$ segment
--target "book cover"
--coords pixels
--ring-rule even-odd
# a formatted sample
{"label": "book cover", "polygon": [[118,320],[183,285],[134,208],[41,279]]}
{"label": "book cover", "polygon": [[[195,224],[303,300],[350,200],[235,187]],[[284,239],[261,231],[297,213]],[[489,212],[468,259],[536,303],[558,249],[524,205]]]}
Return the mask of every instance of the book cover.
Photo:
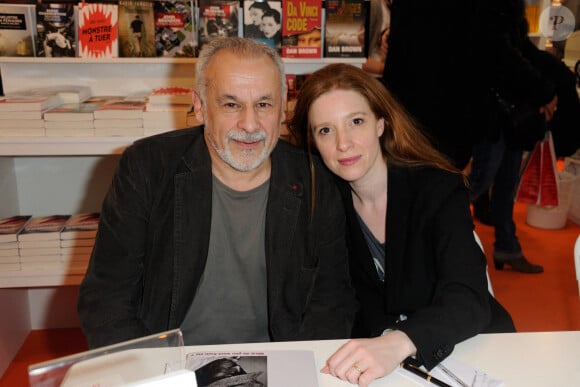
{"label": "book cover", "polygon": [[60,232],[64,226],[70,215],[50,215],[46,216],[39,216],[31,218],[26,224],[23,230],[18,235],[18,241],[43,240],[60,239]]}
{"label": "book cover", "polygon": [[14,216],[6,217],[0,219],[0,242],[4,243],[7,242],[13,242],[17,241],[17,235],[24,227],[27,222],[31,219],[31,215],[22,215],[18,216]]}
{"label": "book cover", "polygon": [[153,104],[185,104],[192,105],[192,94],[194,90],[192,88],[171,86],[169,87],[162,87],[153,89],[150,93],[147,98],[148,103]]}
{"label": "book cover", "polygon": [[119,57],[156,57],[155,42],[155,32],[153,0],[119,0],[118,7],[119,48]]}
{"label": "book cover", "polygon": [[12,95],[8,96],[0,97],[0,111],[7,112],[33,111],[40,112],[59,105],[62,103],[62,99],[57,95]]}
{"label": "book cover", "polygon": [[302,85],[309,75],[310,74],[286,74],[287,96],[287,104],[286,108],[287,120],[290,119],[293,113],[299,92]]}
{"label": "book cover", "polygon": [[118,21],[118,5],[113,3],[94,3],[80,2],[78,5],[78,56],[82,58],[98,59],[99,58],[115,58],[119,56]]}
{"label": "book cover", "polygon": [[154,6],[155,38],[156,51],[157,56],[170,57],[197,57],[197,27],[195,23],[195,10],[193,1],[183,0],[172,0],[170,1],[155,1]]}
{"label": "book cover", "polygon": [[205,351],[191,352],[186,354],[185,368],[195,372],[198,386],[254,386],[258,385],[265,386],[288,387],[319,387],[318,372],[313,351],[305,350],[269,350],[267,351]]}
{"label": "book cover", "polygon": [[31,57],[35,56],[36,42],[36,8],[34,4],[11,4],[3,2],[0,6],[0,56],[18,56]]}
{"label": "book cover", "polygon": [[281,0],[277,1],[268,1],[242,0],[244,13],[243,36],[263,42],[274,48],[280,53],[282,40],[282,27],[283,19],[282,4]]}
{"label": "book cover", "polygon": [[282,57],[293,58],[321,58],[322,52],[322,0],[282,0],[283,8],[284,20],[282,32],[282,48],[281,53]]}
{"label": "book cover", "polygon": [[92,212],[90,213],[85,213],[75,214],[70,217],[65,224],[60,236],[61,240],[79,239],[88,238],[95,238],[97,232],[100,215],[98,212]]}
{"label": "book cover", "polygon": [[235,0],[199,0],[199,44],[201,49],[206,42],[222,37],[227,37],[238,36],[239,1]]}
{"label": "book cover", "polygon": [[145,102],[137,100],[127,100],[123,99],[123,100],[109,102],[101,105],[93,112],[95,120],[104,119],[131,119],[142,118],[145,107]]}
{"label": "book cover", "polygon": [[365,57],[365,23],[364,0],[325,0],[325,31],[324,57]]}
{"label": "book cover", "polygon": [[75,3],[71,2],[55,2],[45,1],[37,3],[36,8],[36,15],[37,43],[36,56],[41,57],[76,57],[76,40]]}

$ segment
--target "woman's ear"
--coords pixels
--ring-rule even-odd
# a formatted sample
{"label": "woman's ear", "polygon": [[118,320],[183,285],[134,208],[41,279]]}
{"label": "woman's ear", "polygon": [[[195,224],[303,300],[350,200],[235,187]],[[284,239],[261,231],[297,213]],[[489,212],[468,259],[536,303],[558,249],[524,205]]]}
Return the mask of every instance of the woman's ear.
{"label": "woman's ear", "polygon": [[204,123],[204,116],[202,106],[202,102],[199,96],[196,91],[192,91],[192,103],[196,120],[201,123]]}
{"label": "woman's ear", "polygon": [[385,120],[384,118],[380,118],[377,122],[377,137],[379,137],[383,135],[385,127]]}

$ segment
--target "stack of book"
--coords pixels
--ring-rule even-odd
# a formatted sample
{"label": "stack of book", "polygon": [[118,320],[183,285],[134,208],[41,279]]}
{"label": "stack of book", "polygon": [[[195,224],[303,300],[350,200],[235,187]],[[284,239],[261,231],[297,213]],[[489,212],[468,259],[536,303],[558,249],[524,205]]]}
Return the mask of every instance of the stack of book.
{"label": "stack of book", "polygon": [[38,95],[16,95],[0,97],[0,136],[44,136],[45,132],[43,114],[49,109],[61,104],[62,100],[57,94],[40,96]]}
{"label": "stack of book", "polygon": [[95,136],[139,136],[143,135],[143,114],[145,107],[145,100],[140,98],[132,98],[127,97],[120,99],[114,99],[106,102],[100,106],[93,112],[94,118]]}
{"label": "stack of book", "polygon": [[39,269],[62,268],[61,250],[60,243],[60,234],[70,216],[70,215],[33,216],[26,224],[23,229],[18,235],[18,246],[21,266],[21,270],[34,270]]}
{"label": "stack of book", "polygon": [[0,272],[5,271],[14,271],[20,270],[20,263],[18,247],[18,235],[28,221],[30,220],[31,216],[11,216],[0,219]]}
{"label": "stack of book", "polygon": [[94,244],[97,232],[100,214],[98,213],[79,213],[71,216],[65,224],[63,229],[60,234],[60,245],[62,253],[62,260],[69,268],[73,267],[83,269],[87,267]]}
{"label": "stack of book", "polygon": [[188,114],[192,108],[192,97],[193,89],[182,87],[164,87],[153,89],[148,96],[146,106],[143,115],[143,126],[145,135],[151,135],[176,129],[180,129],[188,127]]}
{"label": "stack of book", "polygon": [[94,117],[93,112],[102,104],[96,103],[91,103],[84,102],[80,103],[66,103],[49,110],[45,112],[44,116],[45,126],[45,132],[46,136],[94,136]]}
{"label": "stack of book", "polygon": [[46,135],[45,126],[45,113],[54,108],[66,103],[80,103],[87,99],[91,94],[91,90],[89,86],[73,85],[62,85],[60,86],[54,86],[22,90],[9,93],[5,96],[0,98],[0,136],[42,136]]}

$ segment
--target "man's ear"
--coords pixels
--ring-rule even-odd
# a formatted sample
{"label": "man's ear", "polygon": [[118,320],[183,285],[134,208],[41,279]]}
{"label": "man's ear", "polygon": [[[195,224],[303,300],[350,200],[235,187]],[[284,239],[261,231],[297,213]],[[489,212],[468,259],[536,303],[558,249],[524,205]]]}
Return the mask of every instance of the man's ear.
{"label": "man's ear", "polygon": [[196,91],[192,91],[192,103],[196,120],[201,123],[204,123],[204,118],[202,106],[202,102],[199,96]]}

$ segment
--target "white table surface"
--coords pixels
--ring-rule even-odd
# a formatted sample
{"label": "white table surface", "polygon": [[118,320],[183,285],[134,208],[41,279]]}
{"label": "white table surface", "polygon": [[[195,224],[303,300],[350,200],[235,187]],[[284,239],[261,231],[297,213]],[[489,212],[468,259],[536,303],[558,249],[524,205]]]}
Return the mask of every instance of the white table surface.
{"label": "white table surface", "polygon": [[[451,356],[475,368],[480,369],[504,381],[506,387],[525,386],[580,386],[580,331],[562,332],[515,333],[505,334],[482,334],[467,340],[457,345]],[[345,340],[330,340],[326,341],[315,341],[209,346],[185,347],[189,350],[254,349],[309,349],[314,350],[318,369],[322,368],[326,360]],[[394,386],[417,386],[416,383],[396,373],[393,373],[372,383],[371,387]],[[319,374],[320,387],[343,387],[352,385],[325,374]]]}
{"label": "white table surface", "polygon": [[[452,358],[504,381],[506,387],[529,386],[580,386],[580,331],[562,332],[515,333],[507,334],[482,334],[458,344],[451,355]],[[311,341],[193,346],[174,348],[160,348],[141,350],[130,355],[112,354],[75,364],[69,373],[69,379],[65,386],[90,386],[105,374],[109,380],[98,380],[104,385],[114,385],[112,377],[135,373],[128,369],[137,370],[141,377],[148,373],[155,375],[161,374],[170,357],[179,358],[190,352],[225,352],[248,351],[265,352],[275,350],[313,350],[317,369],[321,369],[330,355],[347,340]],[[394,386],[417,386],[417,383],[395,372],[372,383],[371,387]],[[318,373],[320,387],[344,387],[352,385],[331,376]],[[91,371],[96,371],[97,377],[91,376]],[[132,363],[130,367],[124,366],[124,362]],[[79,375],[86,382],[80,384]],[[167,351],[173,351],[170,355]]]}

